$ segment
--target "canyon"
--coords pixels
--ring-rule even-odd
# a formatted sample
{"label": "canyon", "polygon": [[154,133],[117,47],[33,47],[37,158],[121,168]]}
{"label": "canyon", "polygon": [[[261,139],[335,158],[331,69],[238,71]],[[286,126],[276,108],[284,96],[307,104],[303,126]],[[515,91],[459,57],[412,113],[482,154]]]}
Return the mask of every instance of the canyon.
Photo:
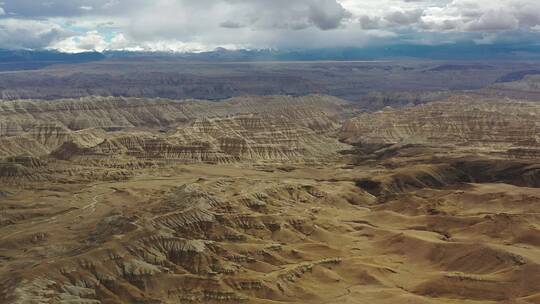
{"label": "canyon", "polygon": [[492,91],[437,95],[421,104],[368,110],[360,104],[320,94],[293,97],[280,95],[234,97],[223,101],[188,100],[136,97],[89,97],[49,100],[12,100],[0,102],[0,303],[50,303],[89,304],[108,303],[453,303],[540,303],[540,104],[531,100],[500,98]]}

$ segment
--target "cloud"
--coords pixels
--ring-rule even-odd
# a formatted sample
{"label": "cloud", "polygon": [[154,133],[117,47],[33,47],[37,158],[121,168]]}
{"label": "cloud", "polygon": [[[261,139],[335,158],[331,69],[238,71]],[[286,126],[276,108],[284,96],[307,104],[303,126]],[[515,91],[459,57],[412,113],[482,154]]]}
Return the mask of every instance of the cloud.
{"label": "cloud", "polygon": [[383,27],[383,24],[381,18],[377,16],[372,17],[368,16],[362,16],[359,18],[359,22],[362,28],[366,30],[371,30],[378,29]]}
{"label": "cloud", "polygon": [[424,12],[422,9],[414,9],[410,10],[395,10],[383,18],[391,24],[396,25],[409,25],[418,23],[421,19]]}
{"label": "cloud", "polygon": [[95,0],[88,1],[82,0],[71,0],[67,1],[53,0],[3,0],[4,4],[3,7],[9,12],[13,12],[18,16],[22,16],[27,18],[36,17],[60,17],[79,16],[88,12],[85,10],[81,9],[81,7],[90,7],[105,1]]}
{"label": "cloud", "polygon": [[228,20],[221,23],[220,22],[220,26],[224,28],[235,29],[245,27],[245,26],[240,23],[233,21]]}
{"label": "cloud", "polygon": [[473,31],[488,31],[490,32],[504,30],[513,30],[519,27],[520,22],[516,16],[510,12],[502,10],[489,10],[481,15],[479,18],[472,21],[467,24],[466,29]]}
{"label": "cloud", "polygon": [[0,20],[4,27],[0,32],[0,48],[11,47],[56,47],[60,49],[74,51],[107,49],[194,50],[206,50],[221,46],[232,48],[298,47],[361,46],[377,43],[448,43],[458,38],[480,43],[495,43],[519,31],[521,38],[526,37],[526,33],[538,33],[540,26],[540,1],[536,0],[271,0],[85,0],[1,0],[0,5]]}
{"label": "cloud", "polygon": [[184,0],[175,1],[167,0],[157,0],[149,4],[145,5],[140,9],[126,13],[132,21],[127,29],[127,34],[136,38],[148,39],[152,37],[156,39],[189,38],[193,35],[198,37],[200,33],[211,32],[221,28],[247,28],[254,31],[285,30],[302,30],[314,27],[323,30],[331,30],[339,28],[351,15],[344,7],[335,0],[227,0],[218,1],[200,0],[196,2]]}
{"label": "cloud", "polygon": [[446,30],[451,30],[455,31],[472,32],[484,31],[489,32],[500,32],[516,30],[530,30],[540,23],[540,3],[535,0],[501,0],[497,1],[479,0],[454,0],[443,6],[429,9],[424,12],[422,28],[435,31]]}
{"label": "cloud", "polygon": [[70,32],[60,26],[48,21],[31,20],[21,19],[0,19],[0,48],[13,49],[39,49],[44,48],[70,35]]}
{"label": "cloud", "polygon": [[80,35],[72,36],[63,40],[58,41],[51,45],[50,48],[59,50],[65,52],[78,52],[97,51],[101,52],[109,48],[109,44],[101,34],[97,31],[93,30]]}
{"label": "cloud", "polygon": [[332,0],[319,0],[317,1],[311,1],[309,4],[309,10],[308,17],[310,22],[317,27],[322,30],[329,30],[338,28],[344,21],[353,15],[337,2]]}

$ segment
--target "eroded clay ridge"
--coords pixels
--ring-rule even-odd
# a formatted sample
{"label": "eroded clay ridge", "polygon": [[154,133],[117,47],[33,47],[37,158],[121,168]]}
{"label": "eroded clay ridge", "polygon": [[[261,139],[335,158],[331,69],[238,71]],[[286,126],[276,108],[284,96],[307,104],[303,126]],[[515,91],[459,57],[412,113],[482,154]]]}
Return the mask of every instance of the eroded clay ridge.
{"label": "eroded clay ridge", "polygon": [[[29,205],[25,199],[24,211],[16,196],[11,199],[3,216],[0,249],[3,264],[0,268],[0,303],[71,303],[76,304],[141,303],[356,303],[365,297],[375,303],[401,303],[401,299],[417,299],[419,303],[444,303],[465,301],[501,303],[506,300],[536,303],[540,276],[538,254],[538,216],[536,212],[540,198],[537,189],[498,184],[477,184],[457,189],[386,188],[400,191],[400,197],[377,202],[379,193],[370,194],[350,180],[336,181],[319,181],[289,174],[286,178],[250,171],[250,177],[209,175],[220,166],[214,166],[195,182],[182,184],[185,179],[169,180],[167,185],[161,181],[145,179],[123,183],[95,184],[72,193],[50,192],[73,200],[71,209],[66,201],[55,200],[56,207],[41,202]],[[442,181],[458,186],[451,171],[438,171]],[[376,181],[384,181],[389,176],[375,174]],[[418,170],[411,168],[418,179],[425,175]],[[501,186],[512,191],[500,193]],[[191,177],[200,176],[197,170]]]}
{"label": "eroded clay ridge", "polygon": [[349,103],[332,97],[316,95],[301,97],[277,96],[236,98],[220,103],[193,100],[181,101],[153,99],[91,97],[78,100],[36,101],[15,101],[0,103],[0,157],[18,156],[22,154],[41,157],[50,155],[62,159],[70,159],[78,157],[111,157],[124,156],[148,159],[175,159],[193,161],[227,162],[246,159],[281,160],[291,160],[328,155],[341,147],[335,140],[326,136],[339,129],[341,120],[356,111]]}
{"label": "eroded clay ridge", "polygon": [[507,100],[480,100],[465,96],[455,96],[446,101],[432,103],[415,107],[396,110],[388,108],[378,112],[363,114],[346,122],[342,129],[341,137],[345,142],[359,144],[385,144],[408,143],[447,145],[510,150],[514,153],[529,154],[539,153],[540,141],[540,104],[536,103]]}
{"label": "eroded clay ridge", "polygon": [[[305,224],[309,219],[309,213],[302,217],[288,216],[279,212],[284,202],[292,204],[298,201],[320,201],[329,194],[311,185],[279,185],[258,180],[249,182],[245,186],[253,191],[243,192],[233,200],[215,195],[205,190],[203,184],[196,183],[180,187],[148,208],[157,212],[137,221],[121,216],[112,216],[99,223],[97,231],[88,237],[101,245],[73,258],[59,258],[54,266],[41,267],[30,273],[22,273],[5,285],[15,287],[5,291],[9,300],[31,303],[127,303],[144,302],[167,303],[244,303],[251,297],[269,297],[281,300],[287,299],[281,290],[294,288],[294,282],[317,266],[322,267],[338,265],[341,261],[336,252],[324,254],[312,261],[304,262],[301,256],[310,252],[308,247],[305,252],[287,250],[276,241],[300,241],[304,236],[296,231],[312,231],[313,227]],[[229,179],[207,185],[214,191],[235,193]],[[363,193],[350,186],[343,190],[357,196]],[[117,232],[122,235],[115,242],[112,238]],[[150,295],[140,291],[146,289],[155,291]],[[49,239],[49,234],[44,232],[43,239]],[[263,213],[251,213],[256,209]]]}

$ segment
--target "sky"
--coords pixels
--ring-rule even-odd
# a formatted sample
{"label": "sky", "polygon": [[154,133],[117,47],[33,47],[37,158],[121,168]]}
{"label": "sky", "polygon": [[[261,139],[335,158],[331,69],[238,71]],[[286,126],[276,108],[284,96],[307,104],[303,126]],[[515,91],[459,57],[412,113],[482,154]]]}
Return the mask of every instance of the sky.
{"label": "sky", "polygon": [[511,44],[525,43],[536,44],[540,42],[540,0],[535,0],[0,0],[0,49],[50,49],[68,52],[101,51],[108,50],[196,52],[212,50],[219,47],[230,49],[297,49],[345,47],[359,47],[404,44],[436,45],[470,43],[481,45],[502,43]]}

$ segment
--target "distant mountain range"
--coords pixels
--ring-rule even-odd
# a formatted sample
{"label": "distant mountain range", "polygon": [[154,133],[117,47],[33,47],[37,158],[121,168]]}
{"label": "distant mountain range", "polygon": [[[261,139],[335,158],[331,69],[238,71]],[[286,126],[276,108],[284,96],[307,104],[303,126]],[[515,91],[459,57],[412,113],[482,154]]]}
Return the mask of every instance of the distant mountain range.
{"label": "distant mountain range", "polygon": [[0,71],[29,70],[42,68],[53,64],[72,63],[80,63],[101,60],[107,58],[104,54],[97,52],[90,52],[73,54],[57,52],[57,51],[40,50],[36,51],[32,50],[12,50],[0,49]]}
{"label": "distant mountain range", "polygon": [[120,51],[90,52],[73,54],[44,50],[35,51],[31,50],[10,50],[0,49],[0,71],[39,69],[53,64],[66,63],[80,63],[119,58],[139,58],[143,60],[173,59],[177,60],[215,62],[253,61],[315,61],[332,60],[339,61],[362,60],[421,59],[442,60],[540,60],[540,45],[527,44],[523,45],[501,45],[497,44],[489,45],[472,44],[425,45],[398,45],[362,48],[299,49],[293,50],[260,49],[256,50],[229,50],[221,48],[209,52],[191,53],[156,52],[136,52]]}
{"label": "distant mountain range", "polygon": [[283,50],[268,49],[250,50],[229,50],[221,48],[209,52],[193,53],[156,53],[111,51],[103,52],[106,57],[160,57],[207,61],[309,61],[332,60],[344,61],[349,60],[378,60],[403,59],[461,60],[517,59],[522,60],[540,59],[540,45],[500,45],[496,44],[490,45],[471,44],[425,45],[399,45],[359,48],[338,48]]}

